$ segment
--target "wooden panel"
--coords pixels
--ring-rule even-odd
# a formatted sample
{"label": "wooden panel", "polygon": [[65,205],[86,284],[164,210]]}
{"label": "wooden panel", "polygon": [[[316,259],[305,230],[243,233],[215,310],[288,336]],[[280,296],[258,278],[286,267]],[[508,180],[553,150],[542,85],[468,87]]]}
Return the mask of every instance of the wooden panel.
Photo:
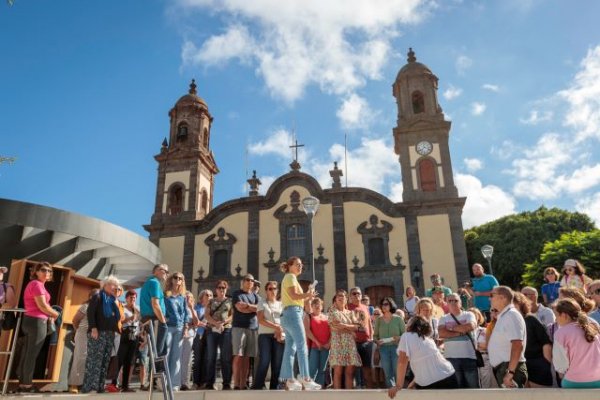
{"label": "wooden panel", "polygon": [[380,286],[372,286],[365,289],[365,293],[369,296],[370,304],[375,307],[379,306],[381,300],[385,297],[390,297],[395,300],[395,292],[393,286],[386,286],[382,285]]}

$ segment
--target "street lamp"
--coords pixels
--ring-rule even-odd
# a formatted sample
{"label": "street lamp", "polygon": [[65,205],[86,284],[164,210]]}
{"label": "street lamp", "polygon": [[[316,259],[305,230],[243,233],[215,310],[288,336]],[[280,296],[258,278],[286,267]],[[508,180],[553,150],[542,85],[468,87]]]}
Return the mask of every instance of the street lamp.
{"label": "street lamp", "polygon": [[310,258],[312,273],[312,277],[314,283],[315,280],[315,270],[314,266],[313,245],[313,219],[318,210],[318,208],[320,203],[318,198],[311,196],[303,198],[302,203],[304,211],[308,217],[310,226]]}
{"label": "street lamp", "polygon": [[412,272],[414,283],[417,289],[419,289],[420,285],[421,272],[418,266],[416,265],[415,265]]}
{"label": "street lamp", "polygon": [[490,275],[493,275],[492,266],[492,258],[494,250],[493,246],[487,244],[483,246],[482,245],[481,250],[482,254],[484,257],[488,262],[490,273]]}

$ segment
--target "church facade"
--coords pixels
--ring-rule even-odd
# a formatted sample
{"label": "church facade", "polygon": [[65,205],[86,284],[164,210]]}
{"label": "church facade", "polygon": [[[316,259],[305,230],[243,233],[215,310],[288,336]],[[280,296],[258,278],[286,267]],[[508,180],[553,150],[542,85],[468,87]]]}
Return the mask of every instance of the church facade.
{"label": "church facade", "polygon": [[[170,112],[170,135],[155,158],[158,163],[158,173],[155,208],[150,224],[145,226],[151,241],[161,248],[164,263],[185,274],[188,287],[195,293],[204,288],[213,288],[217,280],[225,279],[236,289],[245,273],[251,273],[264,284],[267,280],[282,280],[279,263],[294,255],[302,257],[305,268],[299,279],[305,285],[313,281],[312,260],[320,294],[328,304],[336,289],[358,286],[375,302],[384,296],[392,296],[401,303],[405,286],[412,285],[422,294],[432,273],[440,273],[448,286],[455,288],[469,277],[461,217],[465,199],[458,196],[454,181],[448,141],[451,123],[445,119],[437,97],[438,79],[427,66],[418,62],[411,48],[406,64],[400,70],[392,86],[398,112],[397,125],[393,130],[395,150],[400,160],[403,188],[403,202],[396,203],[381,194],[365,188],[343,187],[341,183],[342,171],[334,164],[331,170],[331,187],[323,187],[311,176],[302,172],[301,166],[296,160],[290,164],[290,171],[277,179],[268,189],[265,195],[259,195],[260,180],[255,175],[248,181],[250,189],[247,197],[235,199],[213,207],[214,179],[219,170],[210,147],[212,117],[204,100],[197,95],[196,86],[193,80],[188,94],[180,98]],[[304,211],[301,200],[309,196],[316,197],[320,203],[318,211],[311,220]]]}

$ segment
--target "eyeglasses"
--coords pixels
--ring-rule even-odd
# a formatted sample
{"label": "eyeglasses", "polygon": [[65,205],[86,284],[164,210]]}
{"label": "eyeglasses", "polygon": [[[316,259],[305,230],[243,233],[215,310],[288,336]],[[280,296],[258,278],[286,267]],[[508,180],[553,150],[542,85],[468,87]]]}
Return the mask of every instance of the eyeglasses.
{"label": "eyeglasses", "polygon": [[279,290],[275,287],[270,287],[265,290],[269,291],[274,291]]}
{"label": "eyeglasses", "polygon": [[352,292],[351,295],[355,296],[359,296],[362,294],[359,292]]}
{"label": "eyeglasses", "polygon": [[255,280],[248,278],[244,278],[243,281],[246,282],[252,282]]}
{"label": "eyeglasses", "polygon": [[174,280],[183,281],[184,278],[183,277],[175,276],[171,278]]}
{"label": "eyeglasses", "polygon": [[165,272],[163,273],[168,274],[169,271],[165,269],[161,269],[163,268],[159,269],[160,272]]}
{"label": "eyeglasses", "polygon": [[124,290],[122,288],[118,288],[116,289],[118,292],[122,292]]}
{"label": "eyeglasses", "polygon": [[224,286],[219,286],[217,287],[216,288],[216,289],[225,290],[228,288]]}
{"label": "eyeglasses", "polygon": [[498,311],[497,309],[492,309],[494,308],[490,309],[490,312],[495,313],[499,312]]}
{"label": "eyeglasses", "polygon": [[572,268],[565,268],[565,272],[572,272],[575,270]]}
{"label": "eyeglasses", "polygon": [[550,271],[545,274],[547,275],[555,275],[555,273],[551,271]]}
{"label": "eyeglasses", "polygon": [[44,273],[52,273],[52,269],[46,268],[41,268],[38,270]]}
{"label": "eyeglasses", "polygon": [[389,302],[386,302],[382,303],[382,306],[390,306],[390,303]]}
{"label": "eyeglasses", "polygon": [[449,303],[457,303],[460,301],[458,300],[454,299],[450,299],[446,301]]}

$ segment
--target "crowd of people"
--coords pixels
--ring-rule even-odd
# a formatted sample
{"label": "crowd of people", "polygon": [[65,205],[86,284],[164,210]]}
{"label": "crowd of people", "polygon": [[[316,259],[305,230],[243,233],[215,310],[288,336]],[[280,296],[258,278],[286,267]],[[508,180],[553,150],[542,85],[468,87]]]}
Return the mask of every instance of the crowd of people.
{"label": "crowd of people", "polygon": [[[218,281],[213,289],[201,289],[197,299],[186,289],[185,278],[180,272],[170,273],[167,264],[157,264],[140,291],[124,290],[115,276],[106,277],[73,316],[74,350],[68,381],[71,393],[134,391],[130,384],[133,367],[139,362],[139,377],[141,390],[158,383],[149,381],[148,338],[147,321],[155,326],[157,356],[164,356],[168,366],[168,382],[174,390],[223,390],[268,389],[303,390],[369,388],[386,387],[392,399],[402,389],[498,388],[552,387],[600,389],[600,281],[588,278],[580,261],[566,259],[561,274],[551,266],[544,271],[545,284],[541,288],[525,287],[518,291],[502,285],[479,264],[472,265],[473,278],[455,291],[445,285],[439,273],[431,276],[432,287],[420,299],[413,287],[406,287],[403,306],[399,307],[393,297],[384,297],[374,306],[359,287],[336,290],[328,308],[313,285],[303,288],[298,279],[303,270],[302,259],[294,256],[280,266],[284,276],[281,282],[267,281],[261,293],[261,284],[250,274],[243,276],[240,288],[228,295],[229,285],[225,280]],[[21,392],[37,392],[32,382],[35,361],[48,334],[60,316],[45,286],[52,276],[52,265],[43,262],[35,265],[23,294],[24,316],[22,326],[23,343],[16,371]],[[14,302],[14,288],[3,284],[0,290],[2,305]],[[221,375],[221,386],[217,386],[217,370]]]}

